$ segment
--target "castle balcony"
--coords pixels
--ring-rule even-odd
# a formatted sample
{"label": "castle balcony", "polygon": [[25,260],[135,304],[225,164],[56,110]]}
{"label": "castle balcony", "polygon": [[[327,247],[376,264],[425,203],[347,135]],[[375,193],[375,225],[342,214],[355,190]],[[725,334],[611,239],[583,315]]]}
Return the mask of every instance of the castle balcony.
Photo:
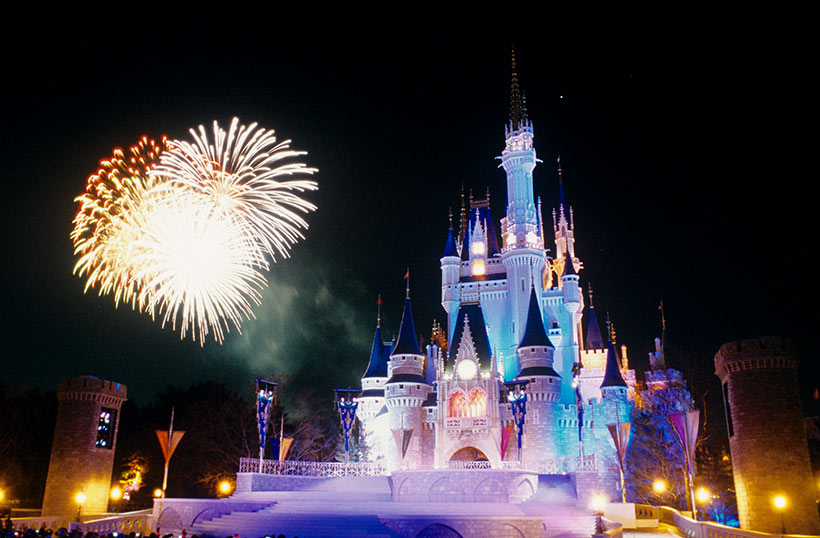
{"label": "castle balcony", "polygon": [[489,418],[485,416],[483,417],[450,417],[445,419],[445,429],[460,429],[483,428],[489,428]]}

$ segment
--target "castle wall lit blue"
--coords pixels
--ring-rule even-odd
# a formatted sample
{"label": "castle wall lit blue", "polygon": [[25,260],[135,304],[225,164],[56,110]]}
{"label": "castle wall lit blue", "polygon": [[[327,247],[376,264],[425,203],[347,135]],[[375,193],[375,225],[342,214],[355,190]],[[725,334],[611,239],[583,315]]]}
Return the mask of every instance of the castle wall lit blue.
{"label": "castle wall lit blue", "polygon": [[[363,458],[383,462],[390,469],[411,469],[488,466],[495,468],[522,466],[545,473],[572,473],[578,470],[595,470],[602,489],[617,491],[618,471],[615,449],[606,425],[628,422],[634,393],[634,370],[629,370],[625,348],[618,350],[610,338],[605,343],[591,304],[586,306],[581,281],[584,265],[575,250],[573,211],[565,199],[559,162],[557,195],[550,221],[545,225],[540,198],[535,197],[533,174],[537,164],[534,129],[526,111],[516,76],[513,72],[511,109],[499,166],[506,173],[506,213],[497,227],[490,213],[490,198],[463,200],[459,223],[447,230],[441,260],[441,302],[448,318],[445,326],[435,326],[433,342],[423,351],[419,348],[408,291],[397,340],[385,343],[378,326],[363,381],[358,412],[364,431]],[[526,397],[526,414],[518,425],[511,401]],[[517,436],[522,431],[520,455]]]}

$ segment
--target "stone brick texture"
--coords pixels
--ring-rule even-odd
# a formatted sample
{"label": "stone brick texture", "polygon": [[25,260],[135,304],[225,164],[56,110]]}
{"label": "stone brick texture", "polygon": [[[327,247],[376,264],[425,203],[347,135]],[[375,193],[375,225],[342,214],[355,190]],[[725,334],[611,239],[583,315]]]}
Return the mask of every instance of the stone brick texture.
{"label": "stone brick texture", "polygon": [[[82,505],[82,515],[107,512],[113,463],[121,404],[126,398],[126,387],[121,384],[88,376],[63,379],[60,383],[58,391],[58,409],[42,511],[43,516],[76,515],[80,507],[76,500],[77,493],[81,491],[87,496]],[[95,447],[100,413],[103,407],[117,410],[111,449]]]}
{"label": "stone brick texture", "polygon": [[[809,459],[804,419],[801,408],[796,375],[797,362],[793,345],[789,340],[772,337],[763,337],[724,344],[715,356],[716,373],[724,384],[728,384],[728,397],[733,433],[729,439],[740,522],[743,529],[779,534],[782,523],[788,534],[820,534],[820,526]],[[775,508],[773,500],[776,495],[785,496],[788,504],[781,512]]]}

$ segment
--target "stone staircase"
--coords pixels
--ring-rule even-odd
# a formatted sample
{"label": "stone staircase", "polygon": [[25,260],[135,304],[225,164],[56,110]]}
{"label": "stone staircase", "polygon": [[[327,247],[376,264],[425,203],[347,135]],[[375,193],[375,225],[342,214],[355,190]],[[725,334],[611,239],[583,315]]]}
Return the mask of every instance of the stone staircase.
{"label": "stone staircase", "polygon": [[232,498],[268,502],[269,506],[253,512],[236,512],[195,524],[187,533],[223,538],[239,533],[243,538],[256,538],[283,534],[288,538],[350,537],[381,538],[404,536],[391,530],[385,522],[395,528],[395,522],[403,519],[438,521],[450,519],[542,518],[544,523],[538,538],[588,538],[592,533],[595,518],[591,511],[576,507],[574,490],[567,476],[541,476],[537,493],[526,502],[519,504],[489,503],[396,503],[392,501],[387,477],[349,477],[322,481],[311,489],[295,491],[257,492],[235,494]]}

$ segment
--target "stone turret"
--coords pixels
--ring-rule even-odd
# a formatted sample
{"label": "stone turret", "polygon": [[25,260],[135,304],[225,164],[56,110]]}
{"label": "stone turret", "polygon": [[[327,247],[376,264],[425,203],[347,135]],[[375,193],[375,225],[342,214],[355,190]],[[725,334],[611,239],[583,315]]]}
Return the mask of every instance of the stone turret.
{"label": "stone turret", "polygon": [[126,400],[126,387],[122,384],[89,376],[61,379],[57,394],[58,410],[42,511],[43,516],[61,516],[77,514],[79,506],[75,498],[80,491],[86,496],[82,505],[82,514],[102,513],[107,511],[121,404]]}
{"label": "stone turret", "polygon": [[[796,375],[798,363],[793,343],[787,339],[772,337],[762,337],[724,344],[715,356],[716,375],[721,379],[740,522],[743,529],[772,533],[781,533],[781,521],[788,534],[820,534],[820,528],[808,452],[804,419],[802,414]],[[788,505],[780,514],[774,505],[775,496],[784,496]]]}
{"label": "stone turret", "polygon": [[558,441],[556,409],[559,405],[562,381],[560,376],[553,368],[553,358],[554,348],[545,331],[535,290],[531,290],[528,315],[524,337],[517,351],[521,368],[517,377],[517,381],[529,381],[526,388],[527,398],[527,411],[522,448],[522,461],[531,462],[558,457]]}
{"label": "stone turret", "polygon": [[388,368],[388,379],[385,385],[385,398],[389,413],[389,426],[396,444],[396,450],[390,450],[394,458],[387,464],[392,468],[419,468],[423,460],[421,433],[424,419],[422,407],[432,389],[425,381],[424,373],[425,357],[416,340],[416,336],[409,295],[409,291],[404,307],[398,339],[392,351]]}

